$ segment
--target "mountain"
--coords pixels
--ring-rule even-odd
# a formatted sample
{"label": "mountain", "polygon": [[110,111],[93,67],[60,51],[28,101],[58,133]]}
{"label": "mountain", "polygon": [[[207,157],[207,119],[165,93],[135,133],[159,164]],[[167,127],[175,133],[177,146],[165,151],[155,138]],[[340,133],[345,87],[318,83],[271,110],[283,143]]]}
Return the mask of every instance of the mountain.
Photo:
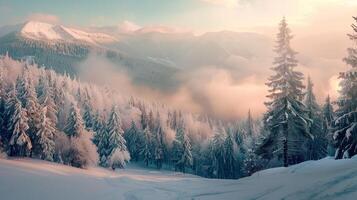
{"label": "mountain", "polygon": [[22,24],[0,28],[0,54],[8,53],[16,59],[32,58],[40,65],[49,66],[58,72],[62,73],[66,72],[74,76],[79,73],[78,66],[87,59],[91,52],[108,58],[118,69],[126,72],[135,83],[151,86],[158,89],[169,90],[177,88],[183,80],[179,75],[180,73],[207,67],[215,67],[229,70],[238,80],[253,71],[258,74],[265,70],[253,68],[250,63],[264,66],[270,56],[272,44],[270,38],[256,33],[244,33],[225,31],[208,33],[198,36],[189,32],[179,31],[165,27],[141,27],[127,22],[115,27],[106,27],[74,28],[61,25],[45,23],[36,21],[29,21]]}
{"label": "mountain", "polygon": [[[80,64],[87,59],[91,52],[96,55],[106,57],[121,70],[126,71],[134,81],[140,84],[147,84],[154,87],[161,85],[161,81],[170,82],[170,74],[175,74],[175,69],[168,68],[159,63],[149,59],[142,59],[138,57],[120,52],[118,49],[108,48],[110,45],[119,42],[116,37],[104,33],[87,31],[63,26],[34,21],[30,21],[23,24],[12,26],[7,26],[0,29],[0,54],[8,54],[17,60],[31,58],[40,65],[48,66],[61,73],[68,73],[73,76],[78,75]],[[166,86],[170,87],[170,83]]]}
{"label": "mountain", "polygon": [[36,40],[42,41],[63,42],[69,42],[74,43],[78,42],[81,43],[81,42],[90,44],[94,45],[98,45],[108,43],[113,43],[117,41],[117,39],[107,34],[101,33],[96,33],[86,32],[78,29],[70,28],[61,25],[57,25],[40,22],[34,21],[29,21],[23,25],[20,31],[20,35],[26,38]]}

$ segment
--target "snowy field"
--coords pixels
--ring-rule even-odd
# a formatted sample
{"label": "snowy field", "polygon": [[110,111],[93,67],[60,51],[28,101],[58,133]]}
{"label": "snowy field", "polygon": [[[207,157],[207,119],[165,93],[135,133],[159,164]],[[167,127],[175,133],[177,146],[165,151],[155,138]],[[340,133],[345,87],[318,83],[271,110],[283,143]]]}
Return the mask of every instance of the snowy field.
{"label": "snowy field", "polygon": [[309,161],[287,168],[277,168],[261,171],[250,177],[237,180],[227,180],[207,179],[173,172],[149,170],[133,166],[123,170],[112,171],[100,168],[93,168],[84,170],[38,160],[24,159],[10,160],[0,159],[0,192],[2,200],[18,200],[22,199],[33,200],[61,200],[65,199],[86,200],[116,200],[125,199],[129,200],[144,199],[166,200],[171,199],[210,199],[214,200],[229,199],[275,199],[336,199],[353,200],[357,198],[357,156],[352,159],[336,161],[330,158],[326,158],[319,161]]}

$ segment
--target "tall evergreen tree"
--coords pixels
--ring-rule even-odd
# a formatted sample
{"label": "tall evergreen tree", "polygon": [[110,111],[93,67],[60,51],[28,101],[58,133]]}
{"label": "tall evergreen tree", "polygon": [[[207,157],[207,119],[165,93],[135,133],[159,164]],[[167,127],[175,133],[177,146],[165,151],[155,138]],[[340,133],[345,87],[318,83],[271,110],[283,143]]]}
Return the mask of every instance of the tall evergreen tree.
{"label": "tall evergreen tree", "polygon": [[73,137],[79,137],[84,131],[84,126],[82,118],[79,110],[76,104],[74,103],[71,104],[70,112],[66,125],[64,131],[68,136]]}
{"label": "tall evergreen tree", "polygon": [[157,168],[160,169],[162,168],[162,164],[164,159],[164,147],[163,134],[164,134],[163,130],[160,125],[159,126],[156,130],[155,134],[153,134],[154,138],[152,140],[153,153]]}
{"label": "tall evergreen tree", "polygon": [[27,132],[29,128],[28,123],[27,110],[21,107],[21,102],[15,97],[14,101],[15,101],[13,109],[15,110],[10,111],[11,113],[11,119],[8,127],[11,133],[11,137],[9,142],[10,148],[10,155],[13,156],[28,156],[31,154],[32,148],[32,143],[30,138]]}
{"label": "tall evergreen tree", "polygon": [[53,161],[53,157],[55,149],[54,137],[56,130],[54,124],[51,120],[51,119],[47,117],[47,107],[44,107],[41,112],[40,125],[38,132],[36,133],[38,140],[38,144],[40,145],[41,149],[41,158],[45,160],[52,161]]}
{"label": "tall evergreen tree", "polygon": [[105,124],[101,124],[103,125],[98,126],[96,131],[93,143],[95,143],[97,147],[97,151],[99,155],[100,162],[99,162],[101,166],[106,167],[108,167],[108,160],[111,153],[111,149],[109,147],[109,134]]}
{"label": "tall evergreen tree", "polygon": [[328,129],[327,127],[331,127],[332,123],[334,119],[334,111],[330,98],[330,96],[328,95],[325,101],[325,104],[324,104],[322,109],[324,121],[326,125],[326,130]]}
{"label": "tall evergreen tree", "polygon": [[[123,155],[128,153],[126,145],[126,142],[123,136],[124,132],[122,129],[121,121],[118,114],[117,108],[114,106],[112,109],[107,126],[108,132],[108,138],[109,142],[108,147],[110,149],[110,153],[109,157],[113,156],[115,152],[122,152]],[[124,167],[122,162],[118,162],[119,166],[116,166],[121,168]],[[126,160],[124,161],[128,161],[130,160]]]}
{"label": "tall evergreen tree", "polygon": [[254,124],[253,119],[251,114],[251,110],[249,108],[248,115],[246,122],[246,133],[247,135],[245,136],[249,137],[253,137],[254,131]]}
{"label": "tall evergreen tree", "polygon": [[237,174],[237,160],[235,144],[232,136],[231,133],[227,133],[227,135],[224,142],[224,153],[225,157],[224,162],[224,177],[227,178],[236,178]]}
{"label": "tall evergreen tree", "polygon": [[149,164],[152,158],[151,149],[150,147],[151,143],[151,133],[148,127],[146,128],[145,128],[143,132],[144,134],[144,143],[142,148],[140,152],[141,157],[142,157],[144,162],[146,166],[149,166]]}
{"label": "tall evergreen tree", "polygon": [[329,95],[328,95],[322,108],[323,122],[323,132],[326,134],[328,143],[327,150],[328,155],[330,156],[334,156],[336,151],[334,147],[332,134],[331,132],[333,123],[335,116],[334,109],[331,102],[330,97]]}
{"label": "tall evergreen tree", "polygon": [[307,140],[311,136],[308,131],[310,121],[305,110],[305,106],[301,102],[304,96],[303,92],[304,86],[302,81],[303,79],[303,73],[294,70],[298,62],[295,57],[297,53],[290,47],[290,40],[292,39],[291,32],[286,22],[284,17],[280,24],[279,31],[277,35],[277,44],[275,50],[278,56],[274,60],[273,64],[276,65],[271,69],[276,73],[270,77],[266,85],[270,87],[270,93],[267,97],[271,99],[266,105],[268,110],[264,117],[265,125],[270,132],[258,150],[257,153],[269,158],[274,156],[283,161],[284,166],[300,162],[305,160],[305,151],[304,146]]}
{"label": "tall evergreen tree", "polygon": [[21,78],[20,76],[17,81],[17,89],[18,97],[21,102],[23,107],[26,108],[27,112],[28,122],[29,128],[28,133],[32,141],[33,145],[33,153],[35,153],[31,156],[38,156],[42,153],[39,147],[39,139],[36,134],[38,132],[38,128],[40,125],[40,119],[41,107],[39,103],[37,98],[37,94],[35,90],[35,87],[33,82],[33,78],[30,73],[28,68],[26,67],[25,67]]}
{"label": "tall evergreen tree", "polygon": [[143,143],[143,137],[141,132],[137,127],[134,121],[131,122],[131,126],[125,133],[125,141],[126,139],[128,149],[130,153],[132,159],[137,162],[138,160],[139,162],[140,152],[141,147],[142,149]]}
{"label": "tall evergreen tree", "polygon": [[191,168],[193,164],[192,152],[192,147],[191,142],[187,134],[184,134],[183,143],[182,142],[183,153],[180,160],[179,160],[177,164],[180,164],[178,165],[182,166],[182,172],[185,173],[187,167],[190,168]]}
{"label": "tall evergreen tree", "polygon": [[224,164],[225,154],[224,149],[225,151],[224,145],[226,132],[225,131],[221,125],[218,125],[220,126],[214,128],[214,133],[213,137],[211,141],[212,145],[211,144],[212,148],[211,158],[212,162],[213,174],[215,178],[224,178]]}
{"label": "tall evergreen tree", "polygon": [[307,88],[307,89],[304,102],[308,115],[308,116],[312,121],[310,128],[309,126],[309,131],[313,136],[314,138],[309,140],[308,145],[308,152],[307,158],[315,160],[320,159],[326,156],[327,154],[327,143],[328,145],[327,139],[326,132],[324,132],[323,127],[323,118],[320,107],[316,101],[316,98],[313,92],[313,85],[312,81],[310,77],[308,77]]}
{"label": "tall evergreen tree", "polygon": [[[336,150],[335,158],[338,159],[345,158],[349,158],[357,154],[357,48],[348,48],[348,56],[344,60],[346,64],[351,66],[351,69],[344,73],[340,73],[340,80],[341,78],[340,87],[341,85],[340,96],[337,102],[338,108],[336,111],[337,116],[334,122],[333,130],[335,131],[333,137]],[[352,23],[353,33],[348,35],[350,39],[356,46],[357,42],[357,24],[353,24]],[[357,17],[353,17],[356,22],[357,23]]]}
{"label": "tall evergreen tree", "polygon": [[85,101],[84,106],[84,110],[83,119],[85,124],[85,128],[89,131],[93,129],[93,118],[92,109],[88,101]]}
{"label": "tall evergreen tree", "polygon": [[6,139],[7,139],[6,121],[5,116],[6,118],[6,95],[4,77],[4,69],[2,68],[0,68],[0,151],[2,152],[6,147],[6,143],[7,143]]}

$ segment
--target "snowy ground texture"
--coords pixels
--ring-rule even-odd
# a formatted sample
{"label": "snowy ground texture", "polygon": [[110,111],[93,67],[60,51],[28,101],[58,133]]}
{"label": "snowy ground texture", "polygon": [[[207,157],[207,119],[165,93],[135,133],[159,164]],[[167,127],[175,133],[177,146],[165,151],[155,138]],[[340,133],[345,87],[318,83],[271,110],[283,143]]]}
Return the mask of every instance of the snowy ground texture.
{"label": "snowy ground texture", "polygon": [[326,200],[333,199],[353,200],[357,199],[357,156],[352,159],[335,161],[329,157],[318,161],[309,161],[287,168],[277,168],[261,171],[250,177],[237,180],[225,180],[207,179],[173,172],[148,170],[133,166],[123,170],[111,171],[100,168],[93,168],[84,170],[38,160],[24,159],[10,160],[0,159],[0,199],[9,200],[18,200],[22,199],[35,200],[61,200],[65,199],[86,200],[115,200],[126,199],[130,200],[143,199],[167,200],[172,199],[210,199],[214,200],[235,199],[243,200],[248,199],[322,199]]}

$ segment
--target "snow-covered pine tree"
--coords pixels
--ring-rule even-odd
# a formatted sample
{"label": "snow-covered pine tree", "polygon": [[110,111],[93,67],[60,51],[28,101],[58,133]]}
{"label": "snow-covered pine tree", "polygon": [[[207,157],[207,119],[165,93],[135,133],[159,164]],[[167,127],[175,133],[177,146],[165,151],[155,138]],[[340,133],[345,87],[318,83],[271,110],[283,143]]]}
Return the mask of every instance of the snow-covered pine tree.
{"label": "snow-covered pine tree", "polygon": [[151,149],[150,147],[151,143],[151,133],[148,127],[146,128],[145,128],[143,132],[144,134],[143,145],[141,149],[140,154],[146,166],[149,166],[149,164],[152,158]]}
{"label": "snow-covered pine tree", "polygon": [[143,136],[141,132],[137,127],[134,121],[132,119],[131,126],[129,129],[128,128],[124,135],[126,140],[128,149],[130,153],[131,159],[137,162],[138,160],[139,162],[140,154],[140,150],[143,145]]}
{"label": "snow-covered pine tree", "polygon": [[218,126],[214,128],[214,133],[213,137],[211,141],[212,145],[212,163],[213,173],[214,177],[219,178],[224,178],[224,166],[225,154],[224,150],[225,150],[224,146],[225,138],[226,133],[224,129],[221,125],[218,125]]}
{"label": "snow-covered pine tree", "polygon": [[179,158],[179,159],[176,164],[181,170],[184,174],[185,172],[187,167],[190,168],[191,168],[193,163],[192,152],[191,153],[192,149],[191,142],[186,132],[184,125],[180,125],[180,126],[177,131],[179,133],[179,137],[176,139],[180,139],[180,143],[182,151],[182,153]]}
{"label": "snow-covered pine tree", "polygon": [[304,146],[307,140],[312,137],[308,130],[310,121],[305,110],[305,106],[301,102],[304,96],[303,92],[304,86],[302,81],[304,77],[302,73],[294,70],[298,62],[295,57],[297,53],[291,48],[290,43],[292,36],[284,17],[280,24],[279,31],[277,35],[277,44],[275,50],[278,56],[274,60],[273,64],[276,65],[271,69],[276,73],[270,77],[266,85],[270,87],[270,93],[267,97],[271,99],[270,101],[265,103],[268,110],[264,117],[265,125],[270,132],[258,150],[257,153],[265,157],[270,158],[275,157],[283,161],[283,165],[286,166],[306,160],[304,156],[306,152]]}
{"label": "snow-covered pine tree", "polygon": [[[344,60],[346,64],[351,66],[351,69],[344,73],[340,73],[340,79],[342,79],[340,83],[341,90],[340,91],[340,96],[337,102],[338,107],[336,111],[336,119],[334,120],[333,127],[334,132],[333,137],[336,150],[335,159],[350,158],[357,154],[357,48],[348,48],[348,56]],[[350,39],[354,43],[354,47],[357,44],[357,17],[353,17],[356,23],[356,24],[352,24],[353,33],[348,35]]]}
{"label": "snow-covered pine tree", "polygon": [[2,153],[5,148],[6,148],[5,141],[7,139],[2,137],[6,137],[6,131],[7,133],[6,126],[6,118],[5,120],[6,114],[5,106],[6,104],[6,95],[4,77],[4,69],[2,68],[0,68],[0,150]]}
{"label": "snow-covered pine tree", "polygon": [[9,142],[12,134],[11,129],[12,123],[11,119],[14,111],[15,109],[15,105],[18,100],[16,94],[15,86],[12,83],[11,85],[10,83],[9,88],[6,89],[7,94],[5,96],[3,120],[4,120],[4,130],[0,133],[2,138],[3,145],[8,154],[10,154]]}
{"label": "snow-covered pine tree", "polygon": [[224,178],[237,178],[238,173],[239,175],[237,168],[238,168],[237,164],[237,150],[236,145],[231,134],[231,133],[228,132],[224,142],[224,157],[225,155],[224,162]]}
{"label": "snow-covered pine tree", "polygon": [[157,129],[155,134],[153,134],[154,136],[153,140],[152,138],[153,153],[156,165],[157,168],[160,169],[162,168],[162,164],[164,159],[164,151],[163,134],[164,134],[163,130],[160,125],[159,126]]}
{"label": "snow-covered pine tree", "polygon": [[10,149],[10,156],[30,156],[32,149],[32,143],[30,138],[27,132],[29,128],[28,123],[27,111],[24,107],[23,109],[21,103],[15,96],[14,101],[13,110],[9,112],[11,112],[9,127],[8,126],[10,133],[11,131],[11,135],[9,143]]}
{"label": "snow-covered pine tree", "polygon": [[105,129],[105,123],[103,118],[97,110],[93,118],[93,120],[92,131],[94,132],[93,143],[98,147],[99,142],[101,137],[101,133],[103,129],[104,127]]}
{"label": "snow-covered pine tree", "polygon": [[57,110],[58,108],[54,100],[54,92],[53,87],[49,85],[49,81],[45,80],[46,76],[40,76],[39,82],[37,88],[38,101],[42,107],[46,107],[46,117],[50,119],[54,126],[54,128],[56,127],[58,119],[57,116]]}
{"label": "snow-covered pine tree", "polygon": [[91,130],[93,129],[93,119],[92,108],[88,100],[87,99],[84,103],[84,111],[83,118],[85,125],[86,130],[90,131]]}
{"label": "snow-covered pine tree", "polygon": [[313,85],[312,81],[310,77],[308,77],[307,82],[307,90],[305,95],[304,104],[308,113],[308,117],[312,120],[311,124],[309,128],[309,132],[313,135],[313,139],[309,140],[308,145],[307,159],[314,160],[320,159],[326,156],[327,154],[327,143],[328,145],[326,132],[323,131],[323,117],[321,111],[321,109],[316,100],[316,98],[313,92]]}
{"label": "snow-covered pine tree", "polygon": [[[116,106],[113,106],[109,119],[107,126],[109,143],[110,154],[109,155],[109,160],[111,160],[112,168],[117,168],[115,167],[123,168],[124,166],[123,162],[119,161],[117,162],[113,160],[113,156],[115,152],[122,152],[118,154],[127,155],[129,155],[126,145],[126,142],[123,136],[124,132],[122,129],[121,120],[118,114],[118,112]],[[124,160],[124,162],[128,162],[129,160]],[[129,158],[130,159],[130,155]]]}
{"label": "snow-covered pine tree", "polygon": [[148,126],[149,122],[148,124],[148,116],[146,112],[146,108],[143,106],[141,106],[141,125],[143,130],[145,130]]}
{"label": "snow-covered pine tree", "polygon": [[150,110],[148,117],[148,126],[152,132],[153,130],[154,132],[155,126],[155,122],[154,115],[152,110]]}
{"label": "snow-covered pine tree", "polygon": [[65,128],[66,122],[66,116],[65,114],[66,112],[64,108],[65,108],[65,86],[66,84],[64,80],[56,79],[53,83],[53,87],[52,85],[53,91],[53,99],[56,105],[57,109],[57,128],[61,130],[62,130]]}
{"label": "snow-covered pine tree", "polygon": [[29,128],[28,133],[32,141],[33,149],[32,153],[33,152],[32,156],[39,156],[41,155],[41,151],[39,143],[39,138],[37,138],[36,134],[40,125],[40,120],[41,106],[38,101],[37,97],[37,93],[36,93],[34,84],[33,77],[28,68],[29,67],[25,67],[21,77],[18,78],[17,83],[17,87],[16,85],[19,100],[22,102],[22,106],[27,109],[28,122]]}
{"label": "snow-covered pine tree", "polygon": [[47,160],[49,161],[53,161],[53,157],[55,149],[54,137],[56,130],[54,124],[51,120],[51,119],[47,117],[47,107],[44,107],[41,112],[40,125],[39,129],[36,135],[38,139],[38,144],[40,145],[41,153],[41,159]]}
{"label": "snow-covered pine tree", "polygon": [[249,108],[248,115],[246,122],[246,136],[249,137],[253,137],[254,135],[254,122],[251,114],[251,110]]}
{"label": "snow-covered pine tree", "polygon": [[39,75],[38,83],[36,87],[36,90],[39,103],[42,104],[44,100],[45,99],[43,99],[45,95],[45,91],[48,85],[48,82],[46,80],[46,76],[45,78],[44,72]]}
{"label": "snow-covered pine tree", "polygon": [[323,106],[322,111],[324,122],[326,126],[324,129],[327,130],[330,126],[331,128],[332,123],[334,119],[334,111],[330,98],[329,94],[326,98],[325,102]]}
{"label": "snow-covered pine tree", "polygon": [[334,109],[331,102],[330,97],[329,95],[328,95],[322,108],[323,122],[323,132],[326,134],[328,143],[327,150],[328,155],[330,156],[334,156],[335,154],[336,149],[334,147],[333,137],[333,133],[331,132],[334,119],[335,116]]}
{"label": "snow-covered pine tree", "polygon": [[66,125],[64,129],[64,132],[70,137],[79,137],[84,131],[84,126],[82,118],[79,110],[76,104],[72,102],[71,106],[70,111]]}
{"label": "snow-covered pine tree", "polygon": [[97,126],[97,131],[96,129],[95,136],[93,142],[97,147],[97,151],[99,155],[99,164],[103,167],[108,167],[109,165],[108,161],[111,150],[109,147],[109,136],[108,131],[105,124],[101,124],[103,125]]}

